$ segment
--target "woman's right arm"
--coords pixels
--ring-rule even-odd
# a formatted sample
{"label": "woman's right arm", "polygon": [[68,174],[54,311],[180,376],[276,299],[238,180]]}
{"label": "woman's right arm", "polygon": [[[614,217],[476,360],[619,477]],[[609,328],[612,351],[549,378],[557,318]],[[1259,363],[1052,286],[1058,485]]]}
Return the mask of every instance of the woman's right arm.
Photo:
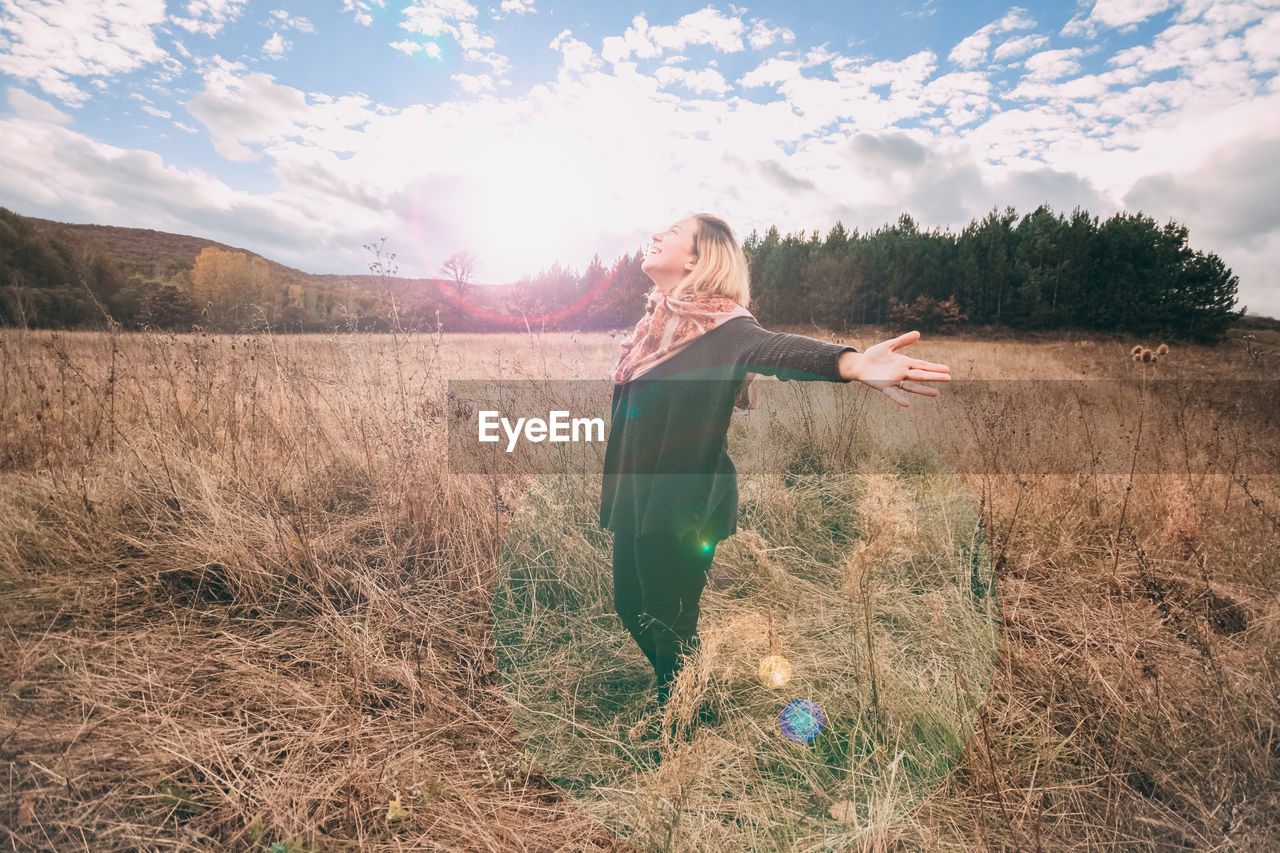
{"label": "woman's right arm", "polygon": [[781,380],[851,382],[842,374],[840,359],[846,353],[858,353],[855,348],[797,334],[769,331],[748,320],[738,325],[733,343],[741,349],[740,362],[751,372],[775,376]]}
{"label": "woman's right arm", "polygon": [[871,346],[863,354],[854,348],[796,334],[767,331],[749,320],[740,323],[733,331],[737,343],[743,347],[741,359],[748,371],[773,375],[780,379],[821,380],[845,383],[856,381],[882,392],[898,405],[907,407],[910,393],[933,398],[939,394],[931,383],[950,381],[949,366],[908,356],[898,351],[920,340],[920,333],[914,330]]}

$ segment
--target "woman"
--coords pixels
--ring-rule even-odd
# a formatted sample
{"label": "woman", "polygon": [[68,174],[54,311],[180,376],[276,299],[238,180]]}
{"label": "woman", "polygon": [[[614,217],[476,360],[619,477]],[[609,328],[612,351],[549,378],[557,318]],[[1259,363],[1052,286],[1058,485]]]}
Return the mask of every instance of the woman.
{"label": "woman", "polygon": [[920,383],[949,380],[949,367],[903,355],[898,350],[920,339],[916,330],[872,346],[866,352],[795,334],[770,332],[760,327],[746,307],[750,299],[748,263],[731,229],[721,218],[699,213],[654,236],[641,268],[655,284],[648,293],[646,313],[623,343],[613,374],[612,419],[605,457],[600,524],[614,532],[614,609],[655,669],[659,710],[666,703],[678,667],[697,646],[698,604],[717,543],[735,532],[738,497],[735,469],[727,454],[726,435],[736,400],[750,407],[749,373],[770,374],[784,380],[860,381],[905,407],[908,393],[935,397],[938,391]]}

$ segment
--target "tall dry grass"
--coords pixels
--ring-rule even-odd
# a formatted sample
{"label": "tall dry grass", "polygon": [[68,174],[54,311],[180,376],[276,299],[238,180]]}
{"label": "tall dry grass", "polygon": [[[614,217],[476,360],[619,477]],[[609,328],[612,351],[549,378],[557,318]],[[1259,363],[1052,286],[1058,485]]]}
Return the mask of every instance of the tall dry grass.
{"label": "tall dry grass", "polygon": [[[626,849],[532,762],[493,656],[493,587],[530,481],[451,475],[445,462],[443,394],[447,378],[600,378],[612,362],[618,342],[607,335],[209,336],[5,331],[0,337],[3,501],[0,505],[0,675],[1,835],[15,850],[310,849],[540,850]],[[987,690],[953,768],[906,815],[878,814],[837,809],[810,819],[864,828],[863,849],[1265,849],[1280,846],[1280,737],[1275,664],[1280,638],[1275,562],[1280,510],[1275,478],[1190,472],[1178,475],[1016,477],[974,474],[958,477],[985,530],[994,566],[1002,634]],[[1152,365],[1132,362],[1129,342],[927,340],[914,348],[962,377],[1117,377],[1144,370],[1205,378],[1249,375],[1244,353],[1176,346]],[[711,726],[669,746],[656,772],[652,813],[674,832],[637,835],[644,849],[682,849],[713,833],[697,797],[709,778],[732,781],[744,758],[736,741]],[[811,581],[764,558],[798,489],[744,477],[745,531],[722,545],[716,561],[773,590]],[[745,600],[713,628],[712,652],[752,659],[760,634]],[[876,663],[878,702],[899,696],[891,640],[862,632],[857,653],[868,679]],[[644,673],[601,613],[593,662],[630,672],[632,692],[648,688]],[[946,623],[949,610],[935,595],[912,613],[920,626]],[[851,592],[845,624],[896,603],[880,591],[871,607]],[[844,565],[852,591],[888,576]],[[724,693],[729,724],[751,718]],[[1210,445],[1188,425],[1187,447]]]}
{"label": "tall dry grass", "polygon": [[[744,529],[721,546],[713,565],[721,568],[702,597],[700,650],[677,679],[659,741],[637,740],[632,723],[653,705],[645,691],[653,673],[613,613],[609,541],[593,521],[599,485],[575,463],[544,470],[517,511],[508,534],[494,600],[494,633],[503,685],[526,745],[544,772],[600,823],[645,850],[843,850],[877,836],[928,796],[958,760],[991,678],[998,639],[990,567],[975,508],[955,478],[935,470],[901,475],[865,470],[876,447],[863,440],[843,471],[813,472],[811,453],[778,460],[780,471],[745,478],[740,513]],[[823,732],[806,747],[788,742],[779,731],[778,716],[788,699],[818,699],[827,719]],[[782,690],[769,689],[757,681],[761,656],[781,653],[794,663],[794,677]],[[789,410],[787,395],[773,387],[760,393],[758,421]],[[870,438],[876,412],[847,423]],[[692,731],[695,709],[715,712]],[[730,442],[749,437],[735,423]]]}

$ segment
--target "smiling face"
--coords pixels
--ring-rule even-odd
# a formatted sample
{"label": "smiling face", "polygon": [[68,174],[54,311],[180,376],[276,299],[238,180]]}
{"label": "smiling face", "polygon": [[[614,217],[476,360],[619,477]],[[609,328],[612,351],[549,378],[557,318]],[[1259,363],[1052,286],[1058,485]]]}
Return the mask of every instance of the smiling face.
{"label": "smiling face", "polygon": [[688,218],[676,222],[664,231],[653,235],[651,244],[642,261],[641,268],[659,288],[668,293],[684,279],[694,267],[697,261],[697,256],[694,250],[694,239],[699,225],[696,219]]}

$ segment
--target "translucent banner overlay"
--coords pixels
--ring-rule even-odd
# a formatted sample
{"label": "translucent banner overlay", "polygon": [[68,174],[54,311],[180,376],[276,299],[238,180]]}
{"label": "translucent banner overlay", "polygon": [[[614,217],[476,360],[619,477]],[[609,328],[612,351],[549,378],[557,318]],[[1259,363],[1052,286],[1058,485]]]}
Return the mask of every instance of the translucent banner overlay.
{"label": "translucent banner overlay", "polygon": [[[727,422],[727,455],[739,473],[820,473],[835,466],[870,473],[908,472],[919,458],[936,457],[957,474],[978,473],[1028,475],[1228,474],[1243,476],[1280,473],[1280,380],[1117,379],[1113,380],[956,380],[918,385],[938,390],[935,398],[906,392],[910,407],[900,407],[882,393],[863,384],[756,378],[756,409],[732,415]],[[559,468],[601,471],[612,426],[614,383],[608,380],[449,380],[446,405],[450,472],[461,474],[534,474],[553,462]],[[724,460],[685,452],[718,426],[694,406],[677,430],[667,429],[654,452],[625,473],[707,474]],[[726,380],[667,378],[661,383],[700,382],[708,397],[724,398]],[[662,394],[638,395],[660,407]],[[645,411],[618,412],[644,421]]]}

